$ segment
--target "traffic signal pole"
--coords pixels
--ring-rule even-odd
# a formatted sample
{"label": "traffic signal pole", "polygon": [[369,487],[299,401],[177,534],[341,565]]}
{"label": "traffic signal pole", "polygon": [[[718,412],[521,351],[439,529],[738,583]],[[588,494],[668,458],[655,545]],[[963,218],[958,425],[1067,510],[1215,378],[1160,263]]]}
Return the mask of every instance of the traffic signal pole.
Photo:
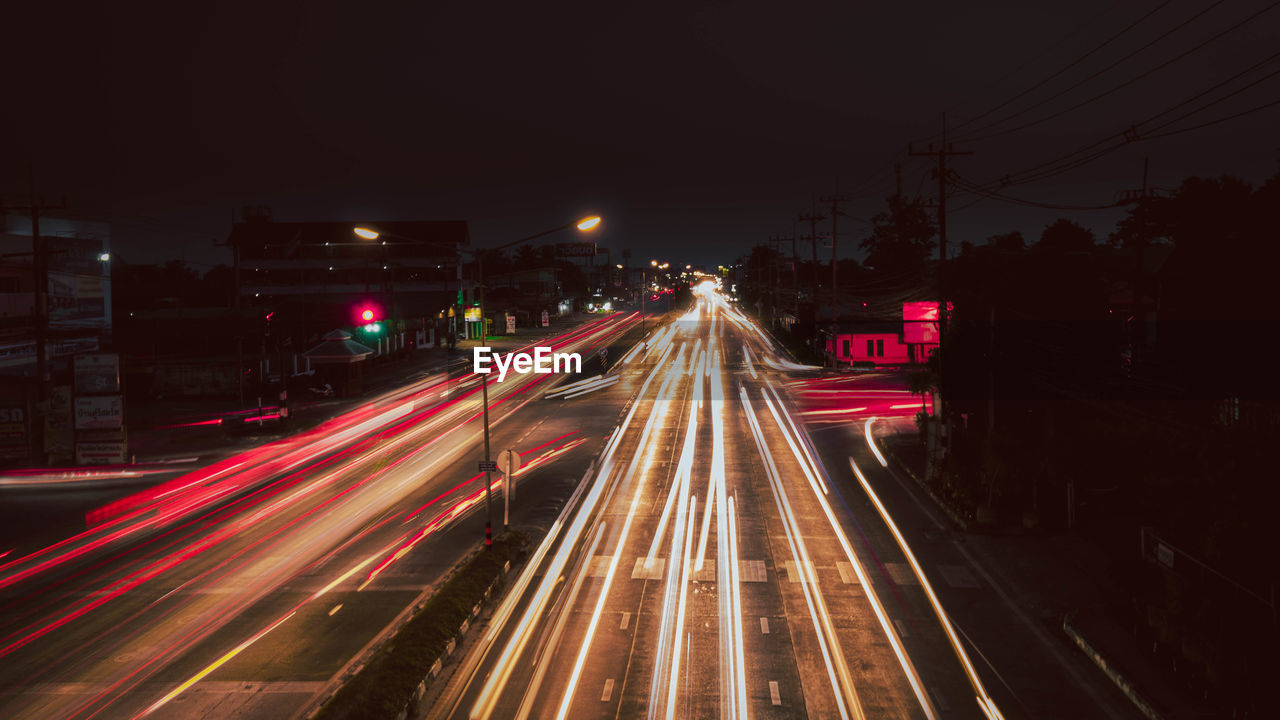
{"label": "traffic signal pole", "polygon": [[[482,388],[483,436],[484,451],[486,520],[485,529],[485,543],[487,549],[492,547],[492,521],[491,462],[489,410],[487,388],[487,374],[481,374]],[[487,337],[487,321],[485,313],[485,293],[483,287],[483,272],[481,255],[476,255],[478,288],[480,292],[480,342],[483,347]]]}

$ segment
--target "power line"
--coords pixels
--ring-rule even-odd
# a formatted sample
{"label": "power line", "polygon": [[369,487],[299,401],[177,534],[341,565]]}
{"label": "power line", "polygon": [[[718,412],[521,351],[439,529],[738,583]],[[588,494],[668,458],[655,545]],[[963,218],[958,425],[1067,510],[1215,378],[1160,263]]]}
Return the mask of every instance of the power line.
{"label": "power line", "polygon": [[[975,142],[1033,127],[1079,109],[1145,78],[1194,53],[1245,25],[1280,5],[1280,0],[1271,4],[1188,49],[1161,63],[1121,83],[1057,112],[1008,128],[983,135],[967,135],[961,139]],[[980,132],[981,128],[972,132]]]}
{"label": "power line", "polygon": [[[995,183],[987,183],[985,187],[1021,184],[1047,178],[1079,167],[1133,142],[1166,135],[1150,135],[1151,131],[1161,129],[1233,97],[1277,75],[1280,71],[1273,72],[1258,78],[1224,95],[1152,128],[1143,130],[1144,126],[1196,100],[1212,93],[1280,57],[1280,52],[1277,52],[1223,80],[1219,81],[1195,94],[1129,126],[1126,130],[1110,135],[1057,157],[1011,174],[1007,174]],[[1221,122],[1234,116],[1214,121]]]}
{"label": "power line", "polygon": [[999,104],[958,124],[956,130],[965,127],[1013,103],[1043,86],[1084,61],[1151,17],[1170,4],[1173,0],[1166,0],[1131,23],[1109,37],[1088,51],[1034,84]]}

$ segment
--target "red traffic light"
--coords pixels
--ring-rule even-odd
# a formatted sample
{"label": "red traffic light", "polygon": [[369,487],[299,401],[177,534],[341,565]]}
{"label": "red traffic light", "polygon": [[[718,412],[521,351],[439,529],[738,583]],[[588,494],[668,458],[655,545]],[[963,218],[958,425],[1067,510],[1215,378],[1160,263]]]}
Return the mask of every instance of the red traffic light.
{"label": "red traffic light", "polygon": [[357,325],[363,325],[383,320],[385,316],[380,304],[375,301],[367,300],[356,303],[351,309],[352,324]]}

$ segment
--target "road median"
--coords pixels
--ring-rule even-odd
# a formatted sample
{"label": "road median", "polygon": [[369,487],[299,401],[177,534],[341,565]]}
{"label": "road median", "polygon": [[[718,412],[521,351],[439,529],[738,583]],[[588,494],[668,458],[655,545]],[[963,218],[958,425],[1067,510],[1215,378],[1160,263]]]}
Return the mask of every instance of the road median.
{"label": "road median", "polygon": [[527,538],[522,534],[512,532],[495,539],[491,551],[478,550],[460,566],[409,621],[380,647],[364,666],[347,680],[311,717],[317,720],[368,720],[411,717],[427,685],[437,674],[486,601],[500,590],[511,564],[519,561],[527,547]]}

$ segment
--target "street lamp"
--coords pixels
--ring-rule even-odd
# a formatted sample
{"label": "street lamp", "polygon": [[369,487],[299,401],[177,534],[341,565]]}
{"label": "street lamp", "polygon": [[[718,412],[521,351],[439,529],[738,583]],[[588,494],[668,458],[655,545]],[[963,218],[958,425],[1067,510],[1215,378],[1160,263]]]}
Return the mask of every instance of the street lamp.
{"label": "street lamp", "polygon": [[[492,547],[492,517],[491,466],[490,427],[487,385],[487,374],[481,374],[483,430],[486,517],[485,536],[486,549]],[[565,224],[489,249],[495,251],[518,245],[558,232],[574,228],[582,232],[592,231],[600,225],[602,218],[598,216],[591,216]],[[412,242],[443,247],[450,247],[387,233],[381,233],[375,229],[363,226],[353,228],[353,234],[367,240],[375,240],[384,234]],[[483,289],[483,269],[481,257],[478,252],[451,247],[458,254],[470,254],[475,258],[477,267],[477,283],[479,288]],[[487,331],[485,317],[484,294],[481,290],[480,299],[480,341],[482,345],[486,340]],[[509,475],[506,482],[512,482]]]}

